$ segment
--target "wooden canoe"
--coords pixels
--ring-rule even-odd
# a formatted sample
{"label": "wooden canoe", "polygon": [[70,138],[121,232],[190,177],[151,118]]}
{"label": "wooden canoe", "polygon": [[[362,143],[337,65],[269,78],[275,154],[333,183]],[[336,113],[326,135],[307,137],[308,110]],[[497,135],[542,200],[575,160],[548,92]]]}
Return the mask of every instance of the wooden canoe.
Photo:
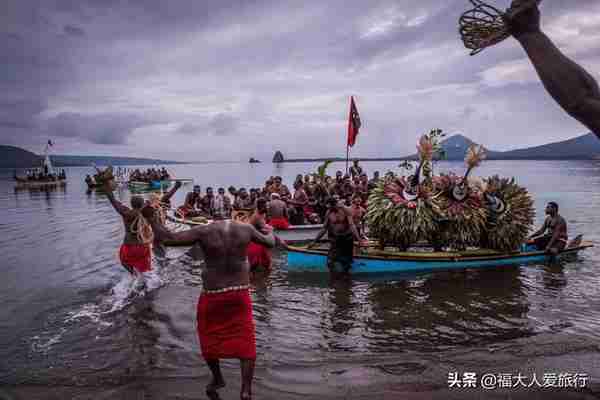
{"label": "wooden canoe", "polygon": [[[280,239],[284,240],[288,243],[293,244],[305,243],[314,240],[318,233],[323,228],[322,223],[317,225],[292,225],[286,230],[275,230],[274,232]],[[196,220],[192,219],[183,219],[171,210],[166,214],[169,221],[180,224],[184,224],[192,227],[205,225],[214,222],[212,219],[200,219]]]}
{"label": "wooden canoe", "polygon": [[[355,253],[354,261],[350,273],[357,274],[426,271],[481,268],[514,264],[541,263],[548,261],[552,257],[542,251],[532,250],[524,246],[522,251],[507,253],[502,253],[491,250],[481,249],[462,252],[390,252],[382,251],[371,248],[361,250],[359,255]],[[327,250],[322,248],[313,250],[302,247],[288,246],[286,269],[293,271],[328,272],[327,263]],[[559,257],[575,253],[594,246],[590,241],[584,241],[574,247],[567,248],[559,253]]]}

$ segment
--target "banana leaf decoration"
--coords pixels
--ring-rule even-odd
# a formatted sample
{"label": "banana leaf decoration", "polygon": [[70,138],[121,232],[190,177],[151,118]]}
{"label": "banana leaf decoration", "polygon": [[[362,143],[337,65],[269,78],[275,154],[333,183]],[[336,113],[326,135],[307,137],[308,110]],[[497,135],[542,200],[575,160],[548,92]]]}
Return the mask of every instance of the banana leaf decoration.
{"label": "banana leaf decoration", "polygon": [[483,196],[485,205],[488,210],[488,218],[486,222],[486,231],[481,240],[481,247],[493,249],[498,251],[507,252],[516,250],[524,243],[533,224],[535,215],[533,200],[526,189],[516,184],[515,179],[502,178],[496,175],[488,178]]}
{"label": "banana leaf decoration", "polygon": [[318,167],[316,175],[322,179],[325,178],[326,174],[326,171],[328,167],[333,161],[331,160],[326,160],[323,164]]}
{"label": "banana leaf decoration", "polygon": [[467,169],[463,176],[458,176],[454,174],[443,174],[433,178],[433,186],[436,193],[433,202],[433,206],[436,212],[440,214],[446,222],[444,230],[441,234],[442,240],[446,246],[459,250],[463,250],[469,246],[479,246],[481,242],[481,235],[486,230],[487,210],[482,201],[481,185],[474,184],[475,179],[470,179],[468,175],[486,158],[485,149],[478,145],[472,145],[468,150],[465,157],[465,162]]}
{"label": "banana leaf decoration", "polygon": [[413,175],[408,177],[395,177],[391,176],[379,182],[369,197],[366,217],[370,236],[379,239],[382,246],[391,245],[406,250],[410,245],[422,240],[431,240],[438,229],[437,219],[431,205],[431,186],[420,181],[423,167],[431,158],[433,150],[432,144],[427,135],[422,135],[417,148],[420,160],[419,165]]}

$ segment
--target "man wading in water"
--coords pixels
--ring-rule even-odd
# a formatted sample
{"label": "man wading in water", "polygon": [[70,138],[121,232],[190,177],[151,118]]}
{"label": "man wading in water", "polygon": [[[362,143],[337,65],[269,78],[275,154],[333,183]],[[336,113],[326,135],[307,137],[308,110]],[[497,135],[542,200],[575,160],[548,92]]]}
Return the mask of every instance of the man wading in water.
{"label": "man wading in water", "polygon": [[328,267],[331,272],[335,271],[338,264],[344,272],[348,272],[352,266],[354,245],[354,240],[360,241],[361,239],[354,224],[351,213],[344,207],[339,205],[336,198],[332,197],[327,200],[328,209],[323,227],[313,242],[309,246],[309,248],[316,246],[318,241],[327,233],[330,243],[330,248],[328,256]]}
{"label": "man wading in water", "polygon": [[151,270],[151,244],[154,238],[152,230],[146,220],[142,215],[141,211],[145,204],[144,199],[140,196],[132,196],[130,201],[131,209],[115,199],[112,189],[112,180],[107,179],[104,182],[103,188],[110,202],[114,208],[122,217],[125,228],[125,235],[123,243],[120,248],[119,257],[122,264],[127,270],[131,274],[147,272]]}
{"label": "man wading in water", "polygon": [[223,358],[240,358],[242,380],[241,399],[250,399],[256,354],[255,332],[249,288],[249,267],[246,254],[247,248],[251,242],[271,248],[276,244],[270,227],[264,226],[266,234],[257,231],[252,225],[229,221],[220,221],[204,226],[199,226],[186,231],[174,233],[167,230],[154,216],[154,209],[145,206],[143,213],[150,222],[158,240],[179,243],[197,243],[203,250],[206,267],[202,271],[203,290],[197,303],[197,326],[202,354],[212,372],[213,380],[205,389],[210,398],[217,398],[217,389],[224,387],[225,383],[220,368],[219,360]]}

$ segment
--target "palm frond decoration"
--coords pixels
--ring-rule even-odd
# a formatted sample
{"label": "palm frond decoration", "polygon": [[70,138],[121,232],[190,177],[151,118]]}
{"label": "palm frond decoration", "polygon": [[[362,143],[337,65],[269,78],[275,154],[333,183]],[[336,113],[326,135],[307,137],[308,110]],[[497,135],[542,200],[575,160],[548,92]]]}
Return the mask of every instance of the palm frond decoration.
{"label": "palm frond decoration", "polygon": [[487,156],[485,148],[480,145],[474,144],[470,146],[465,155],[465,162],[467,166],[469,171],[476,167],[480,165],[481,163]]}
{"label": "palm frond decoration", "polygon": [[533,224],[535,213],[533,200],[527,190],[516,183],[515,178],[502,178],[496,175],[486,179],[487,186],[484,197],[488,212],[488,218],[486,222],[486,233],[482,238],[481,246],[499,251],[513,251],[518,249],[520,245],[524,243]]}
{"label": "palm frond decoration", "polygon": [[366,219],[369,228],[370,236],[378,239],[382,245],[389,245],[404,249],[421,240],[430,240],[439,229],[436,215],[431,206],[431,188],[425,185],[420,185],[416,198],[409,200],[404,197],[405,189],[409,185],[408,178],[400,177],[391,179],[380,181],[369,197]]}
{"label": "palm frond decoration", "polygon": [[[468,179],[465,183],[465,178],[452,174],[442,174],[433,178],[433,189],[436,194],[432,198],[433,211],[446,221],[440,234],[441,239],[444,245],[458,250],[462,250],[469,246],[479,246],[480,238],[486,227],[487,211],[483,204],[481,192],[472,186]],[[466,183],[464,197],[457,199],[452,190]]]}

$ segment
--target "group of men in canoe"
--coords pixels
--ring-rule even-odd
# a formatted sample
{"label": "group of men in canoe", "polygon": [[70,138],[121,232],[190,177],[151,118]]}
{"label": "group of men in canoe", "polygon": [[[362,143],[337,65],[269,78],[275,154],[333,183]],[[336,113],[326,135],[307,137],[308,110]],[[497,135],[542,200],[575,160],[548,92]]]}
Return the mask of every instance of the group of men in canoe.
{"label": "group of men in canoe", "polygon": [[221,186],[215,195],[213,187],[207,187],[203,195],[200,185],[194,186],[193,191],[186,194],[184,202],[177,210],[178,214],[185,218],[204,217],[208,219],[218,220],[229,219],[240,211],[250,212],[256,208],[259,199],[267,200],[267,220],[275,228],[281,230],[288,229],[290,225],[320,224],[325,220],[328,209],[327,200],[334,197],[353,212],[357,226],[362,227],[362,217],[367,204],[369,193],[375,186],[379,178],[379,171],[375,172],[371,181],[363,171],[358,161],[354,161],[349,174],[344,174],[338,170],[335,177],[310,175],[298,175],[293,184],[293,192],[283,183],[280,176],[269,177],[262,188],[241,188],[229,187],[227,191]]}
{"label": "group of men in canoe", "polygon": [[[202,248],[205,256],[206,266],[203,271],[203,289],[197,304],[197,326],[202,354],[213,375],[213,379],[206,387],[207,393],[214,398],[217,390],[226,385],[218,361],[223,358],[233,358],[240,359],[242,382],[240,397],[245,400],[251,398],[254,367],[256,356],[255,334],[250,293],[250,268],[247,261],[247,248],[252,243],[270,248],[276,245],[271,226],[264,224],[258,230],[254,225],[226,220],[175,233],[168,230],[160,222],[155,207],[145,206],[142,197],[132,197],[130,208],[118,203],[109,193],[109,199],[123,218],[126,230],[124,245],[132,258],[137,255],[148,256],[144,249],[136,245],[153,240],[187,243],[194,242]],[[539,10],[535,2],[528,0],[514,0],[510,9],[521,11],[508,14],[507,21],[511,33],[522,45],[536,69],[545,87],[555,100],[572,116],[584,124],[600,137],[600,91],[596,82],[588,72],[564,55],[541,30]],[[539,233],[551,232],[538,244],[549,250],[557,249],[566,242],[566,223],[558,213],[558,205],[549,202],[546,212],[549,216]],[[325,214],[325,224],[331,235],[342,234],[346,236],[349,229],[354,236],[353,222],[343,210],[339,211],[339,200],[331,196],[325,202],[332,207],[332,212]],[[265,215],[264,198],[260,202],[260,214]],[[521,8],[527,2],[528,7]]]}

